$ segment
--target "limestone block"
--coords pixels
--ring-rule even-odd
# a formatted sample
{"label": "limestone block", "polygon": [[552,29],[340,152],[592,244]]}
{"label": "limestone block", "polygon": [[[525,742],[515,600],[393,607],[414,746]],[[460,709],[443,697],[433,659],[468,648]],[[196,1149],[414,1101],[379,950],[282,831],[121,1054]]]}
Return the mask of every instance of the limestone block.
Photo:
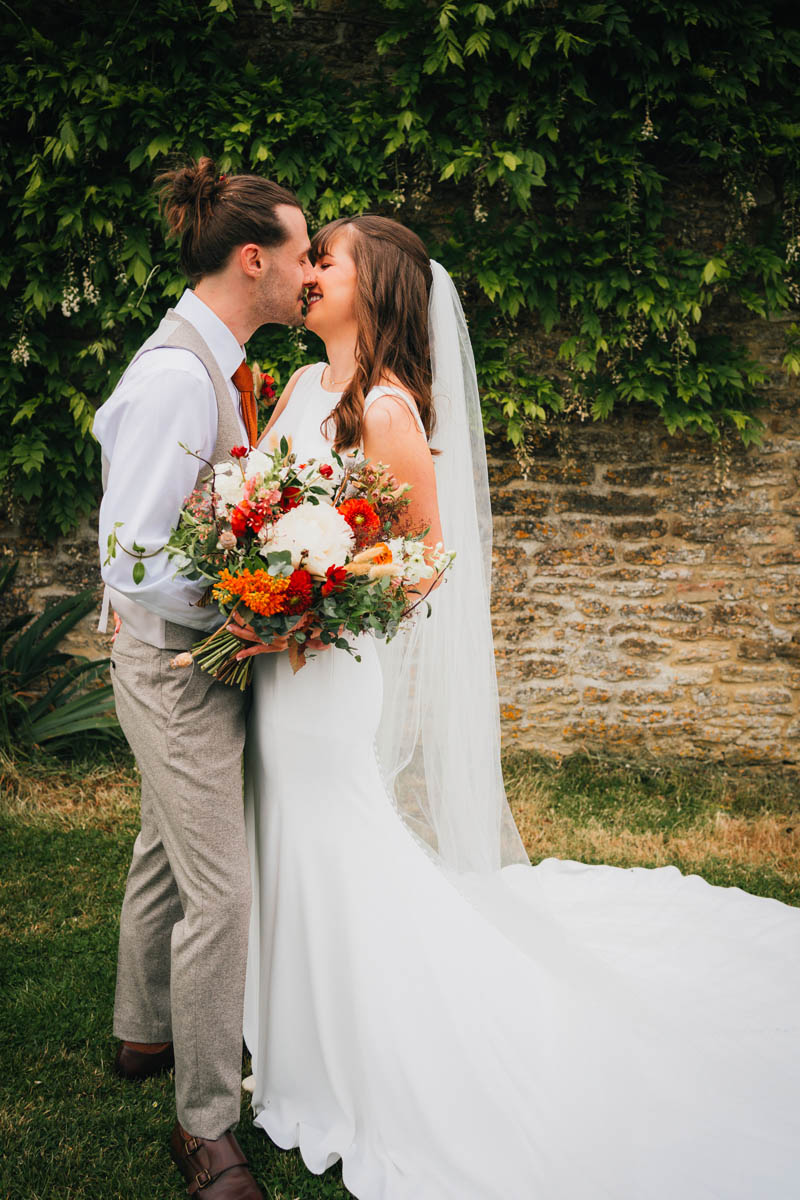
{"label": "limestone block", "polygon": [[646,603],[636,605],[630,604],[623,605],[620,610],[622,615],[662,621],[702,621],[706,615],[704,609],[684,602],[672,602],[657,605]]}
{"label": "limestone block", "polygon": [[736,704],[742,704],[773,707],[791,713],[793,704],[793,698],[791,692],[783,688],[775,687],[739,687],[731,697]]}
{"label": "limestone block", "polygon": [[773,617],[776,621],[790,623],[796,626],[800,624],[800,600],[790,603],[777,604],[773,606],[772,613]]}
{"label": "limestone block", "polygon": [[786,664],[775,661],[774,665],[751,664],[736,662],[726,662],[717,667],[717,677],[721,682],[738,683],[765,683],[777,681],[788,681],[792,673],[790,668]]}
{"label": "limestone block", "polygon": [[619,643],[619,648],[628,654],[644,658],[651,658],[663,656],[669,653],[671,647],[669,642],[643,638],[629,637]]}
{"label": "limestone block", "polygon": [[614,561],[614,552],[612,547],[607,544],[594,542],[576,546],[559,546],[536,552],[532,557],[537,566],[542,567],[577,564],[594,566],[603,565]]}
{"label": "limestone block", "polygon": [[661,506],[658,497],[646,494],[623,491],[613,491],[602,493],[585,490],[565,490],[554,495],[554,511],[559,513],[566,512],[583,512],[622,516],[633,514],[651,514]]}

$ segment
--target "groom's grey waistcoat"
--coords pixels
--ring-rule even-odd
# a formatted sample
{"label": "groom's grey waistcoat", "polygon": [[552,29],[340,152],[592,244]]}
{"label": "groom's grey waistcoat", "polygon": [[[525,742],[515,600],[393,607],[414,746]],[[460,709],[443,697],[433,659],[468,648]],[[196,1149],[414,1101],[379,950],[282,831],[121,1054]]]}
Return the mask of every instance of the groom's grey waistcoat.
{"label": "groom's grey waistcoat", "polygon": [[[189,351],[199,359],[208,373],[214,389],[217,408],[217,437],[210,461],[217,464],[229,458],[229,450],[241,441],[241,429],[226,379],[208,345],[193,325],[174,310],[170,308],[154,332],[136,352],[116,387],[121,386],[133,365],[146,353],[161,348],[177,348]],[[106,592],[110,604],[120,615],[128,632],[141,641],[160,648],[186,649],[202,635],[202,631],[172,623],[151,612],[132,598],[109,587]],[[102,460],[102,482],[105,491],[110,465],[104,454]],[[203,463],[198,472],[196,486],[209,475],[209,468]],[[184,452],[175,446],[176,454]]]}

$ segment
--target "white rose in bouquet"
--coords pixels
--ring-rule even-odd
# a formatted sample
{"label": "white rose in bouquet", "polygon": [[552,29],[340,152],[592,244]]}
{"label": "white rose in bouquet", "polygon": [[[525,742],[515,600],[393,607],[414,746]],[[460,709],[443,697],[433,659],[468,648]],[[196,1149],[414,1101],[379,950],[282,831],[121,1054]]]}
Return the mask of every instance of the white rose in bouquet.
{"label": "white rose in bouquet", "polygon": [[262,555],[277,551],[290,551],[293,568],[298,567],[305,554],[305,567],[313,574],[323,578],[329,566],[343,564],[354,543],[354,537],[351,529],[344,517],[333,507],[324,503],[316,505],[306,502],[288,512],[271,527],[267,541],[261,551]]}
{"label": "white rose in bouquet", "polygon": [[249,452],[244,464],[245,478],[249,479],[257,475],[265,475],[273,468],[273,460],[271,456],[256,448],[252,448]]}
{"label": "white rose in bouquet", "polygon": [[244,482],[240,468],[236,465],[229,463],[222,463],[214,465],[214,490],[226,505],[237,506],[244,497]]}

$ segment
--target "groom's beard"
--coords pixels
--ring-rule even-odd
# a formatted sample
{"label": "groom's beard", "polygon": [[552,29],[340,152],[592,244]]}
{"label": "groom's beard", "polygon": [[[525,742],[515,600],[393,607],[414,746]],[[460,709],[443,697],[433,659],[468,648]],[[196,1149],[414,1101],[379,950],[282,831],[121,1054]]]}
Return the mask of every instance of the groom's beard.
{"label": "groom's beard", "polygon": [[286,284],[282,286],[279,280],[267,278],[258,297],[258,314],[263,324],[274,323],[295,327],[303,324],[305,301],[305,288],[293,295],[287,294]]}

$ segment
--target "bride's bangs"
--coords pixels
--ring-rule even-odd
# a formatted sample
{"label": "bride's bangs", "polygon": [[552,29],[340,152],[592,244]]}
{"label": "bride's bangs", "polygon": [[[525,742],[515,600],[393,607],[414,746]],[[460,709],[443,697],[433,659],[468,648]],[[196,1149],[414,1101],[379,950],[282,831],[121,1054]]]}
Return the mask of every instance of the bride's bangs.
{"label": "bride's bangs", "polygon": [[328,253],[338,233],[348,226],[352,226],[351,218],[339,218],[318,229],[311,239],[309,257],[313,266],[317,261]]}

